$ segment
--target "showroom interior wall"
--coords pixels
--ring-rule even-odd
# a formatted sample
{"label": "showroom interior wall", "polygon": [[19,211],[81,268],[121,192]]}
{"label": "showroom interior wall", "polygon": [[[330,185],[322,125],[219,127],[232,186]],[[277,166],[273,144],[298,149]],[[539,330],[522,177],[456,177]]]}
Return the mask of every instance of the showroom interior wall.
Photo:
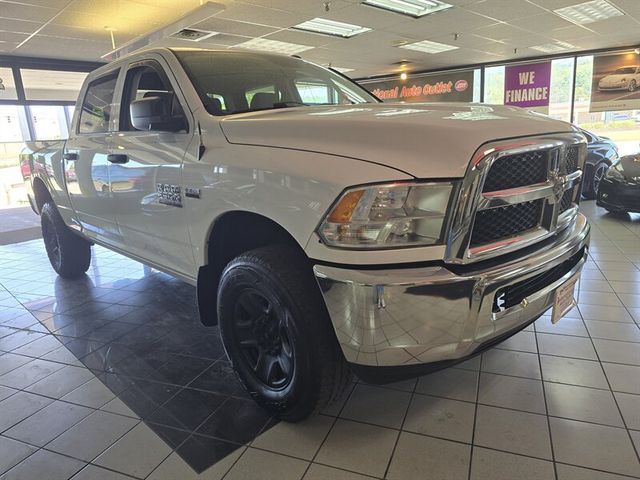
{"label": "showroom interior wall", "polygon": [[[26,199],[20,187],[22,180],[18,167],[18,156],[26,142],[58,140],[67,137],[77,94],[87,73],[102,64],[94,62],[59,61],[18,57],[0,56],[0,166],[0,206],[23,203]],[[408,74],[407,83],[418,75],[433,73],[446,73],[464,70],[473,71],[474,85],[473,100],[494,104],[504,104],[505,66],[552,60],[549,115],[555,118],[573,122],[597,134],[610,137],[620,145],[623,153],[637,150],[640,128],[640,112],[630,111],[589,113],[593,60],[594,56],[615,53],[634,52],[633,48],[587,52],[575,55],[553,55],[517,62],[468,66],[460,68]],[[383,76],[375,79],[391,79],[395,77]]]}

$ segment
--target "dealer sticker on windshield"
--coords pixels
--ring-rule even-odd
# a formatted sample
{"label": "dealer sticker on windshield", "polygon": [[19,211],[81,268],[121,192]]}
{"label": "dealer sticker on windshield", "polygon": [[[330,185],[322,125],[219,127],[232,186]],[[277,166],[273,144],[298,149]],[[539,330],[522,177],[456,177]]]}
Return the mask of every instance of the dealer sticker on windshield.
{"label": "dealer sticker on windshield", "polygon": [[575,287],[581,275],[578,273],[568,281],[556,290],[552,313],[552,323],[555,324],[573,308],[577,303],[575,299]]}

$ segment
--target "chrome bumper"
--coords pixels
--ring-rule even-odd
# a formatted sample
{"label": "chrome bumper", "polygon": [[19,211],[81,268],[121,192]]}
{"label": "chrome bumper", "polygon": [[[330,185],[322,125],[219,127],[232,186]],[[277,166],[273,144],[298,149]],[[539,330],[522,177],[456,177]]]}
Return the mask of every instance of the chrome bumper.
{"label": "chrome bumper", "polygon": [[[590,227],[585,217],[579,213],[574,221],[557,236],[554,242],[501,264],[493,261],[493,266],[485,269],[472,265],[451,269],[465,273],[455,274],[445,266],[380,270],[352,270],[319,265],[313,267],[319,284],[340,345],[348,362],[360,366],[395,367],[421,364],[454,362],[476,354],[484,345],[518,331],[545,312],[553,303],[555,290],[582,269],[587,256]],[[500,312],[492,311],[496,291],[543,273],[563,263],[584,249],[584,253],[578,262],[559,279],[531,294],[518,304]]]}

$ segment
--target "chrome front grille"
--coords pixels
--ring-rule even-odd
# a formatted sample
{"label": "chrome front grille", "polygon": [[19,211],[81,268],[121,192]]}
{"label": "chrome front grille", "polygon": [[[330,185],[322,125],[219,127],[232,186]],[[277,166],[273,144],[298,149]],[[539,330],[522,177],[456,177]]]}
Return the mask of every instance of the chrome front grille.
{"label": "chrome front grille", "polygon": [[529,185],[546,181],[548,172],[548,152],[540,151],[532,151],[514,155],[509,155],[498,159],[493,165],[484,181],[483,192],[490,192],[519,187]]}
{"label": "chrome front grille", "polygon": [[577,213],[577,204],[586,149],[584,138],[579,133],[526,139],[515,144],[503,142],[488,146],[476,155],[462,185],[460,200],[453,219],[447,246],[447,261],[451,263],[467,263],[495,256],[524,247],[547,237],[568,225]]}
{"label": "chrome front grille", "polygon": [[543,204],[543,200],[535,200],[514,205],[505,206],[479,211],[476,216],[470,243],[471,247],[487,244],[498,239],[507,238],[522,232],[529,230],[538,226],[542,215]]}

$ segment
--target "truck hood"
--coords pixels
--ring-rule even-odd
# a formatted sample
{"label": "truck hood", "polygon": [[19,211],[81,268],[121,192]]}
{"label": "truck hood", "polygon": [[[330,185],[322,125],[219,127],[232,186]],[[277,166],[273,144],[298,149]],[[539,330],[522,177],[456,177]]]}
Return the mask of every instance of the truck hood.
{"label": "truck hood", "polygon": [[416,104],[383,103],[375,104],[328,106],[311,106],[258,111],[226,117],[220,122],[223,133],[231,144],[255,145],[302,150],[347,157],[385,165],[420,178],[456,178],[464,176],[469,162],[476,150],[489,141],[535,135],[574,131],[569,123],[559,121],[515,107],[493,106],[477,104],[429,103]]}

